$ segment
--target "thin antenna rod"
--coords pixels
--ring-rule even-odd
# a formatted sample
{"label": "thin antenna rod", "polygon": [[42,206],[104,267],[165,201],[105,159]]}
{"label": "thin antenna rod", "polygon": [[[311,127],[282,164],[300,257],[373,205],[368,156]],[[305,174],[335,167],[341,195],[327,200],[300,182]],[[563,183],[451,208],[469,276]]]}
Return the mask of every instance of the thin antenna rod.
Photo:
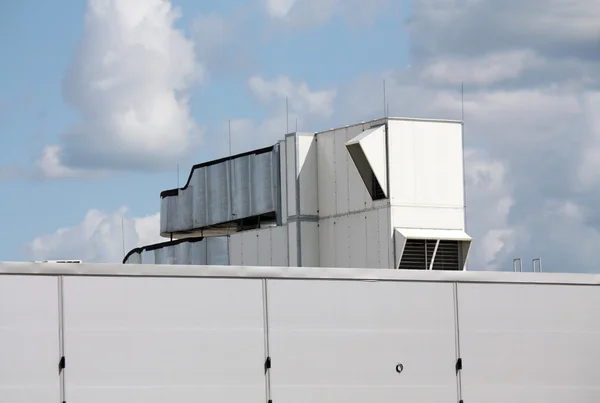
{"label": "thin antenna rod", "polygon": [[461,85],[461,121],[464,122],[464,82],[462,82]]}
{"label": "thin antenna rod", "polygon": [[383,101],[384,113],[384,117],[387,117],[387,109],[386,92],[386,81],[384,78],[383,83]]}
{"label": "thin antenna rod", "polygon": [[122,214],[121,218],[122,224],[122,246],[123,256],[125,256],[125,243],[124,226],[124,219]]}
{"label": "thin antenna rod", "polygon": [[177,164],[177,186],[178,190],[180,186],[180,180],[179,182],[180,178],[179,169],[179,164]]}
{"label": "thin antenna rod", "polygon": [[289,111],[288,102],[288,98],[286,95],[286,134],[289,133]]}
{"label": "thin antenna rod", "polygon": [[228,144],[229,158],[231,158],[232,154],[231,134],[231,120],[228,120]]}

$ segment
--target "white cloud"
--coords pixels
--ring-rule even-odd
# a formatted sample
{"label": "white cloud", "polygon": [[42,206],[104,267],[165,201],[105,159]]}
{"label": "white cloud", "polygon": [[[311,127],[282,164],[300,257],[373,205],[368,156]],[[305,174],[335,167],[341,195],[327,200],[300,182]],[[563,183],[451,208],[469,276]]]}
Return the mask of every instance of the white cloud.
{"label": "white cloud", "polygon": [[288,26],[302,28],[310,27],[323,24],[328,22],[336,15],[340,15],[346,18],[351,23],[362,26],[369,25],[377,15],[384,11],[388,4],[388,0],[371,0],[367,2],[363,0],[262,0],[264,3],[265,11],[273,20],[281,22]]}
{"label": "white cloud", "polygon": [[88,211],[82,222],[72,227],[59,229],[54,233],[37,237],[25,246],[26,255],[32,260],[80,259],[86,262],[103,262],[110,263],[121,262],[123,258],[123,238],[125,242],[125,253],[136,247],[164,241],[159,235],[159,214],[142,217],[133,217],[127,214],[127,208],[121,208],[115,212],[109,213],[94,209]]}
{"label": "white cloud", "polygon": [[438,84],[460,85],[462,83],[480,85],[487,85],[519,77],[525,70],[536,66],[540,66],[543,62],[530,50],[517,50],[511,51],[494,53],[481,57],[464,59],[456,57],[446,58],[433,62],[426,66],[422,74],[423,78]]}
{"label": "white cloud", "polygon": [[265,4],[267,12],[271,17],[278,18],[285,18],[288,14],[296,1],[297,0],[266,0]]}
{"label": "white cloud", "polygon": [[84,22],[84,33],[65,78],[64,86],[66,99],[79,113],[80,121],[65,133],[60,144],[48,146],[42,153],[37,164],[42,174],[54,178],[78,175],[92,169],[159,169],[185,156],[200,142],[200,131],[190,115],[187,95],[190,88],[204,78],[204,69],[196,60],[193,44],[174,25],[180,14],[168,0],[89,0]]}
{"label": "white cloud", "polygon": [[330,117],[333,113],[333,105],[336,95],[336,90],[328,90],[312,91],[305,82],[294,83],[288,76],[279,76],[270,81],[266,80],[259,76],[255,76],[249,79],[248,85],[255,96],[261,101],[274,102],[280,102],[287,97],[289,106],[294,113],[320,117]]}

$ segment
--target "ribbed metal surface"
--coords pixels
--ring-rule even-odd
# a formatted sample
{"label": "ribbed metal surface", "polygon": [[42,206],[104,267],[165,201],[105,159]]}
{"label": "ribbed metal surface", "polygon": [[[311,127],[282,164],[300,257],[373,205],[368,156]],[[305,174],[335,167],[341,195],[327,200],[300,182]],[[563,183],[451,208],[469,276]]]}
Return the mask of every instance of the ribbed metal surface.
{"label": "ribbed metal surface", "polygon": [[279,162],[279,148],[277,144],[273,148],[226,159],[217,162],[194,167],[187,185],[181,189],[163,192],[161,199],[161,223],[160,230],[162,234],[190,231],[245,218],[277,213],[280,184],[278,178]]}
{"label": "ribbed metal surface", "polygon": [[407,270],[424,270],[428,269],[432,257],[436,242],[435,240],[413,239],[407,239],[402,256],[399,268]]}

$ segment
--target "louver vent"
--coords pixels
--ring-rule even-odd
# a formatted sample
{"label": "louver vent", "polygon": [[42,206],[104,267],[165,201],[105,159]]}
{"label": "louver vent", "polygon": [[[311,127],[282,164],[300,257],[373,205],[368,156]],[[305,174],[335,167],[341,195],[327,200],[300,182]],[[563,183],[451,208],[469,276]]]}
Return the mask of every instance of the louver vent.
{"label": "louver vent", "polygon": [[[404,248],[398,269],[411,270],[428,270],[431,266],[433,270],[460,270],[460,241],[429,239],[407,239]],[[430,265],[433,259],[433,266]]]}
{"label": "louver vent", "polygon": [[460,270],[459,263],[461,261],[459,253],[460,242],[451,240],[440,240],[436,253],[433,265],[433,270]]}

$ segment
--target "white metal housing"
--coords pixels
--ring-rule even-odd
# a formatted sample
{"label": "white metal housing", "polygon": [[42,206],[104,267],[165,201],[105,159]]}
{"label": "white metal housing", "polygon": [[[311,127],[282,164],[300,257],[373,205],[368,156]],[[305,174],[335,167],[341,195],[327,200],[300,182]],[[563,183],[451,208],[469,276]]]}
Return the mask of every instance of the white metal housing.
{"label": "white metal housing", "polygon": [[[228,260],[217,264],[280,265],[300,267],[342,267],[432,270],[465,270],[471,239],[465,232],[465,211],[462,136],[462,122],[455,121],[397,118],[386,118],[316,133],[292,133],[271,147],[197,165],[193,168],[186,187],[161,192],[161,234],[177,240],[140,249],[154,250],[150,263],[212,264],[204,259],[190,259],[180,242],[186,238],[221,237],[220,244],[227,249]],[[129,253],[124,263],[144,263],[140,254]]]}

